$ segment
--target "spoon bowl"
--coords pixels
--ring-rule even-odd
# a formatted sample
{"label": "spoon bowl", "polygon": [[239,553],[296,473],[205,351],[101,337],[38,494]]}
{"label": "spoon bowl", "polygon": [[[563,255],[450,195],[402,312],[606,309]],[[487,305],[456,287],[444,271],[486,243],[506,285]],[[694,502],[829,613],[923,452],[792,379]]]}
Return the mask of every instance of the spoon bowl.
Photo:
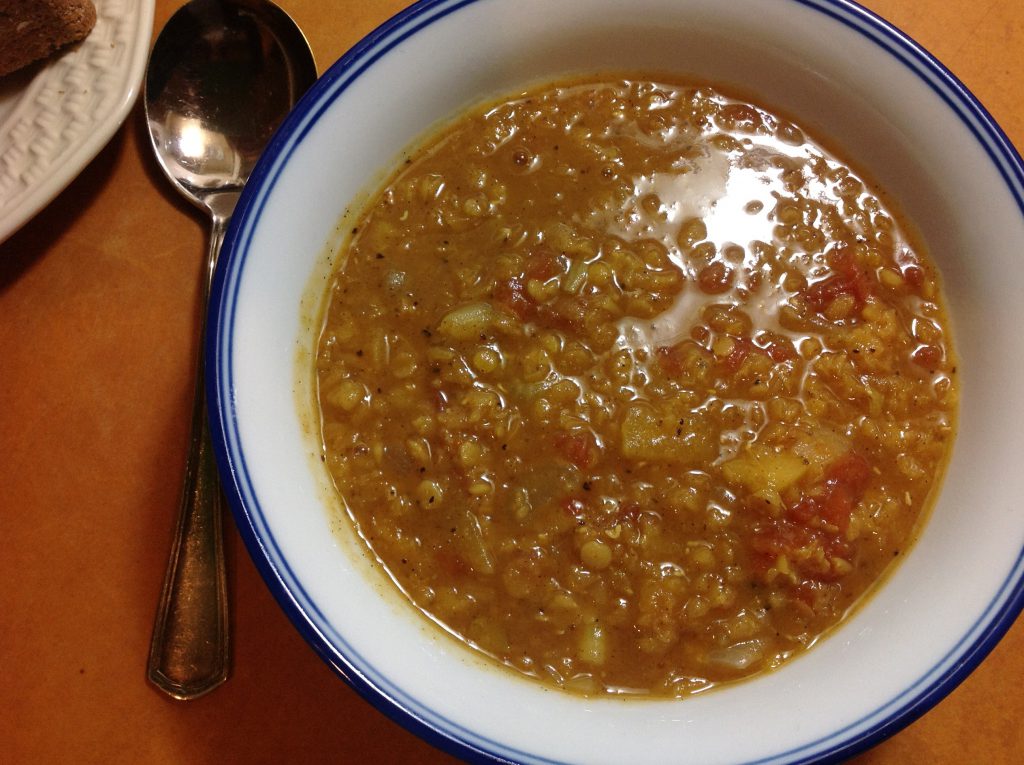
{"label": "spoon bowl", "polygon": [[317,76],[314,61],[303,34],[285,12],[266,0],[194,0],[181,8],[170,20],[156,42],[146,75],[145,90],[146,117],[156,156],[165,174],[191,202],[211,210],[215,195],[240,191],[277,126]]}
{"label": "spoon bowl", "polygon": [[[211,234],[203,282],[203,315],[213,271],[234,206],[256,162],[280,123],[316,78],[315,60],[301,31],[286,13],[268,0],[191,0],[173,15],[156,40],[146,74],[144,99],[146,119],[155,155],[163,172],[184,197],[208,213],[211,219]],[[221,493],[209,437],[201,358],[198,367],[190,446],[178,522],[153,632],[147,675],[157,687],[179,700],[199,697],[227,680],[230,658],[226,578],[222,544]]]}

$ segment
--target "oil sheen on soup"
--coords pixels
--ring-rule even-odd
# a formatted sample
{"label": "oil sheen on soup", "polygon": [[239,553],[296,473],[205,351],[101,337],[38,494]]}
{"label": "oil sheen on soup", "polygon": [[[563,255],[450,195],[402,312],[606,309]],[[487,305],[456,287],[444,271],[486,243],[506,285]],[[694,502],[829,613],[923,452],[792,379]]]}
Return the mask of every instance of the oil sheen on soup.
{"label": "oil sheen on soup", "polygon": [[778,666],[839,622],[906,549],[935,493],[953,440],[959,384],[935,268],[881,196],[848,166],[784,117],[700,83],[603,78],[552,84],[470,112],[411,153],[352,226],[333,284],[316,361],[326,463],[361,536],[412,603],[472,647],[532,677],[578,693],[683,696]]}

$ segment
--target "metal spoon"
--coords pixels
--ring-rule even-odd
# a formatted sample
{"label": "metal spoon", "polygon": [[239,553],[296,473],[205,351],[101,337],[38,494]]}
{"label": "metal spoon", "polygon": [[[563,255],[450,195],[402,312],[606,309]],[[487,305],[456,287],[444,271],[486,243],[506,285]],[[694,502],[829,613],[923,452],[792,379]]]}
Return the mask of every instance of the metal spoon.
{"label": "metal spoon", "polygon": [[[156,157],[165,174],[185,197],[209,214],[212,220],[208,258],[203,279],[203,329],[210,283],[223,238],[238,197],[264,147],[288,111],[316,79],[315,61],[303,34],[285,12],[267,0],[193,0],[176,11],[158,37],[148,65],[145,84],[145,113]],[[147,674],[157,687],[178,699],[191,699],[207,693],[227,679],[230,661],[228,603],[222,539],[222,497],[210,442],[200,354],[194,405],[191,440],[178,523],[153,632]]]}

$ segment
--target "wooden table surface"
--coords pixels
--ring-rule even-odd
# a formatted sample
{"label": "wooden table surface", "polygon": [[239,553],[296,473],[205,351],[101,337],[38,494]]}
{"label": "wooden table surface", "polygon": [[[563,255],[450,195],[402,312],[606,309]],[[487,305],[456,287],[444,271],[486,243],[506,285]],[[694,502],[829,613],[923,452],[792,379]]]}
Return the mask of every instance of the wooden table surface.
{"label": "wooden table surface", "polygon": [[[336,677],[307,646],[274,603],[228,519],[226,532],[233,604],[234,668],[230,681],[207,697],[188,703],[169,701],[146,683],[144,671],[151,626],[177,508],[191,409],[200,269],[205,250],[206,221],[174,194],[151,158],[139,103],[109,144],[64,192],[0,248],[0,761],[11,763],[286,763],[290,762],[437,763],[452,761],[379,714]],[[969,679],[919,721],[854,761],[858,763],[1024,763],[1024,625],[1021,619]],[[1019,0],[869,0],[868,5],[928,48],[973,90],[1018,147],[1024,148],[1024,4]],[[322,71],[362,36],[406,4],[403,0],[278,0],[305,29]],[[155,24],[159,30],[181,0],[157,0]]]}

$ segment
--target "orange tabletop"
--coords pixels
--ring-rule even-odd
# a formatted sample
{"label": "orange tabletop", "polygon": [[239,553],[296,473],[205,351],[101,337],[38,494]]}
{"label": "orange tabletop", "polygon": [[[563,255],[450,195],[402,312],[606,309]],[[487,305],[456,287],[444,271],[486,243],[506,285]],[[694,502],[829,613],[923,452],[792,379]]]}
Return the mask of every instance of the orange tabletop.
{"label": "orange tabletop", "polygon": [[[194,702],[172,702],[146,683],[145,666],[152,622],[179,500],[192,397],[201,263],[205,253],[206,221],[174,193],[151,158],[139,103],[109,144],[64,192],[0,248],[0,761],[11,763],[83,762],[167,763],[286,762],[435,763],[452,761],[387,719],[338,679],[301,639],[272,599],[228,519],[226,531],[233,607],[234,669],[228,684]],[[897,763],[1024,763],[1024,622],[1019,622],[968,680],[921,719],[855,761],[861,765]],[[868,5],[928,48],[973,90],[1018,147],[1024,147],[1024,7],[1019,0],[869,0]],[[306,31],[321,71],[370,30],[407,4],[404,0],[279,0]],[[155,24],[160,29],[180,0],[157,0]]]}

